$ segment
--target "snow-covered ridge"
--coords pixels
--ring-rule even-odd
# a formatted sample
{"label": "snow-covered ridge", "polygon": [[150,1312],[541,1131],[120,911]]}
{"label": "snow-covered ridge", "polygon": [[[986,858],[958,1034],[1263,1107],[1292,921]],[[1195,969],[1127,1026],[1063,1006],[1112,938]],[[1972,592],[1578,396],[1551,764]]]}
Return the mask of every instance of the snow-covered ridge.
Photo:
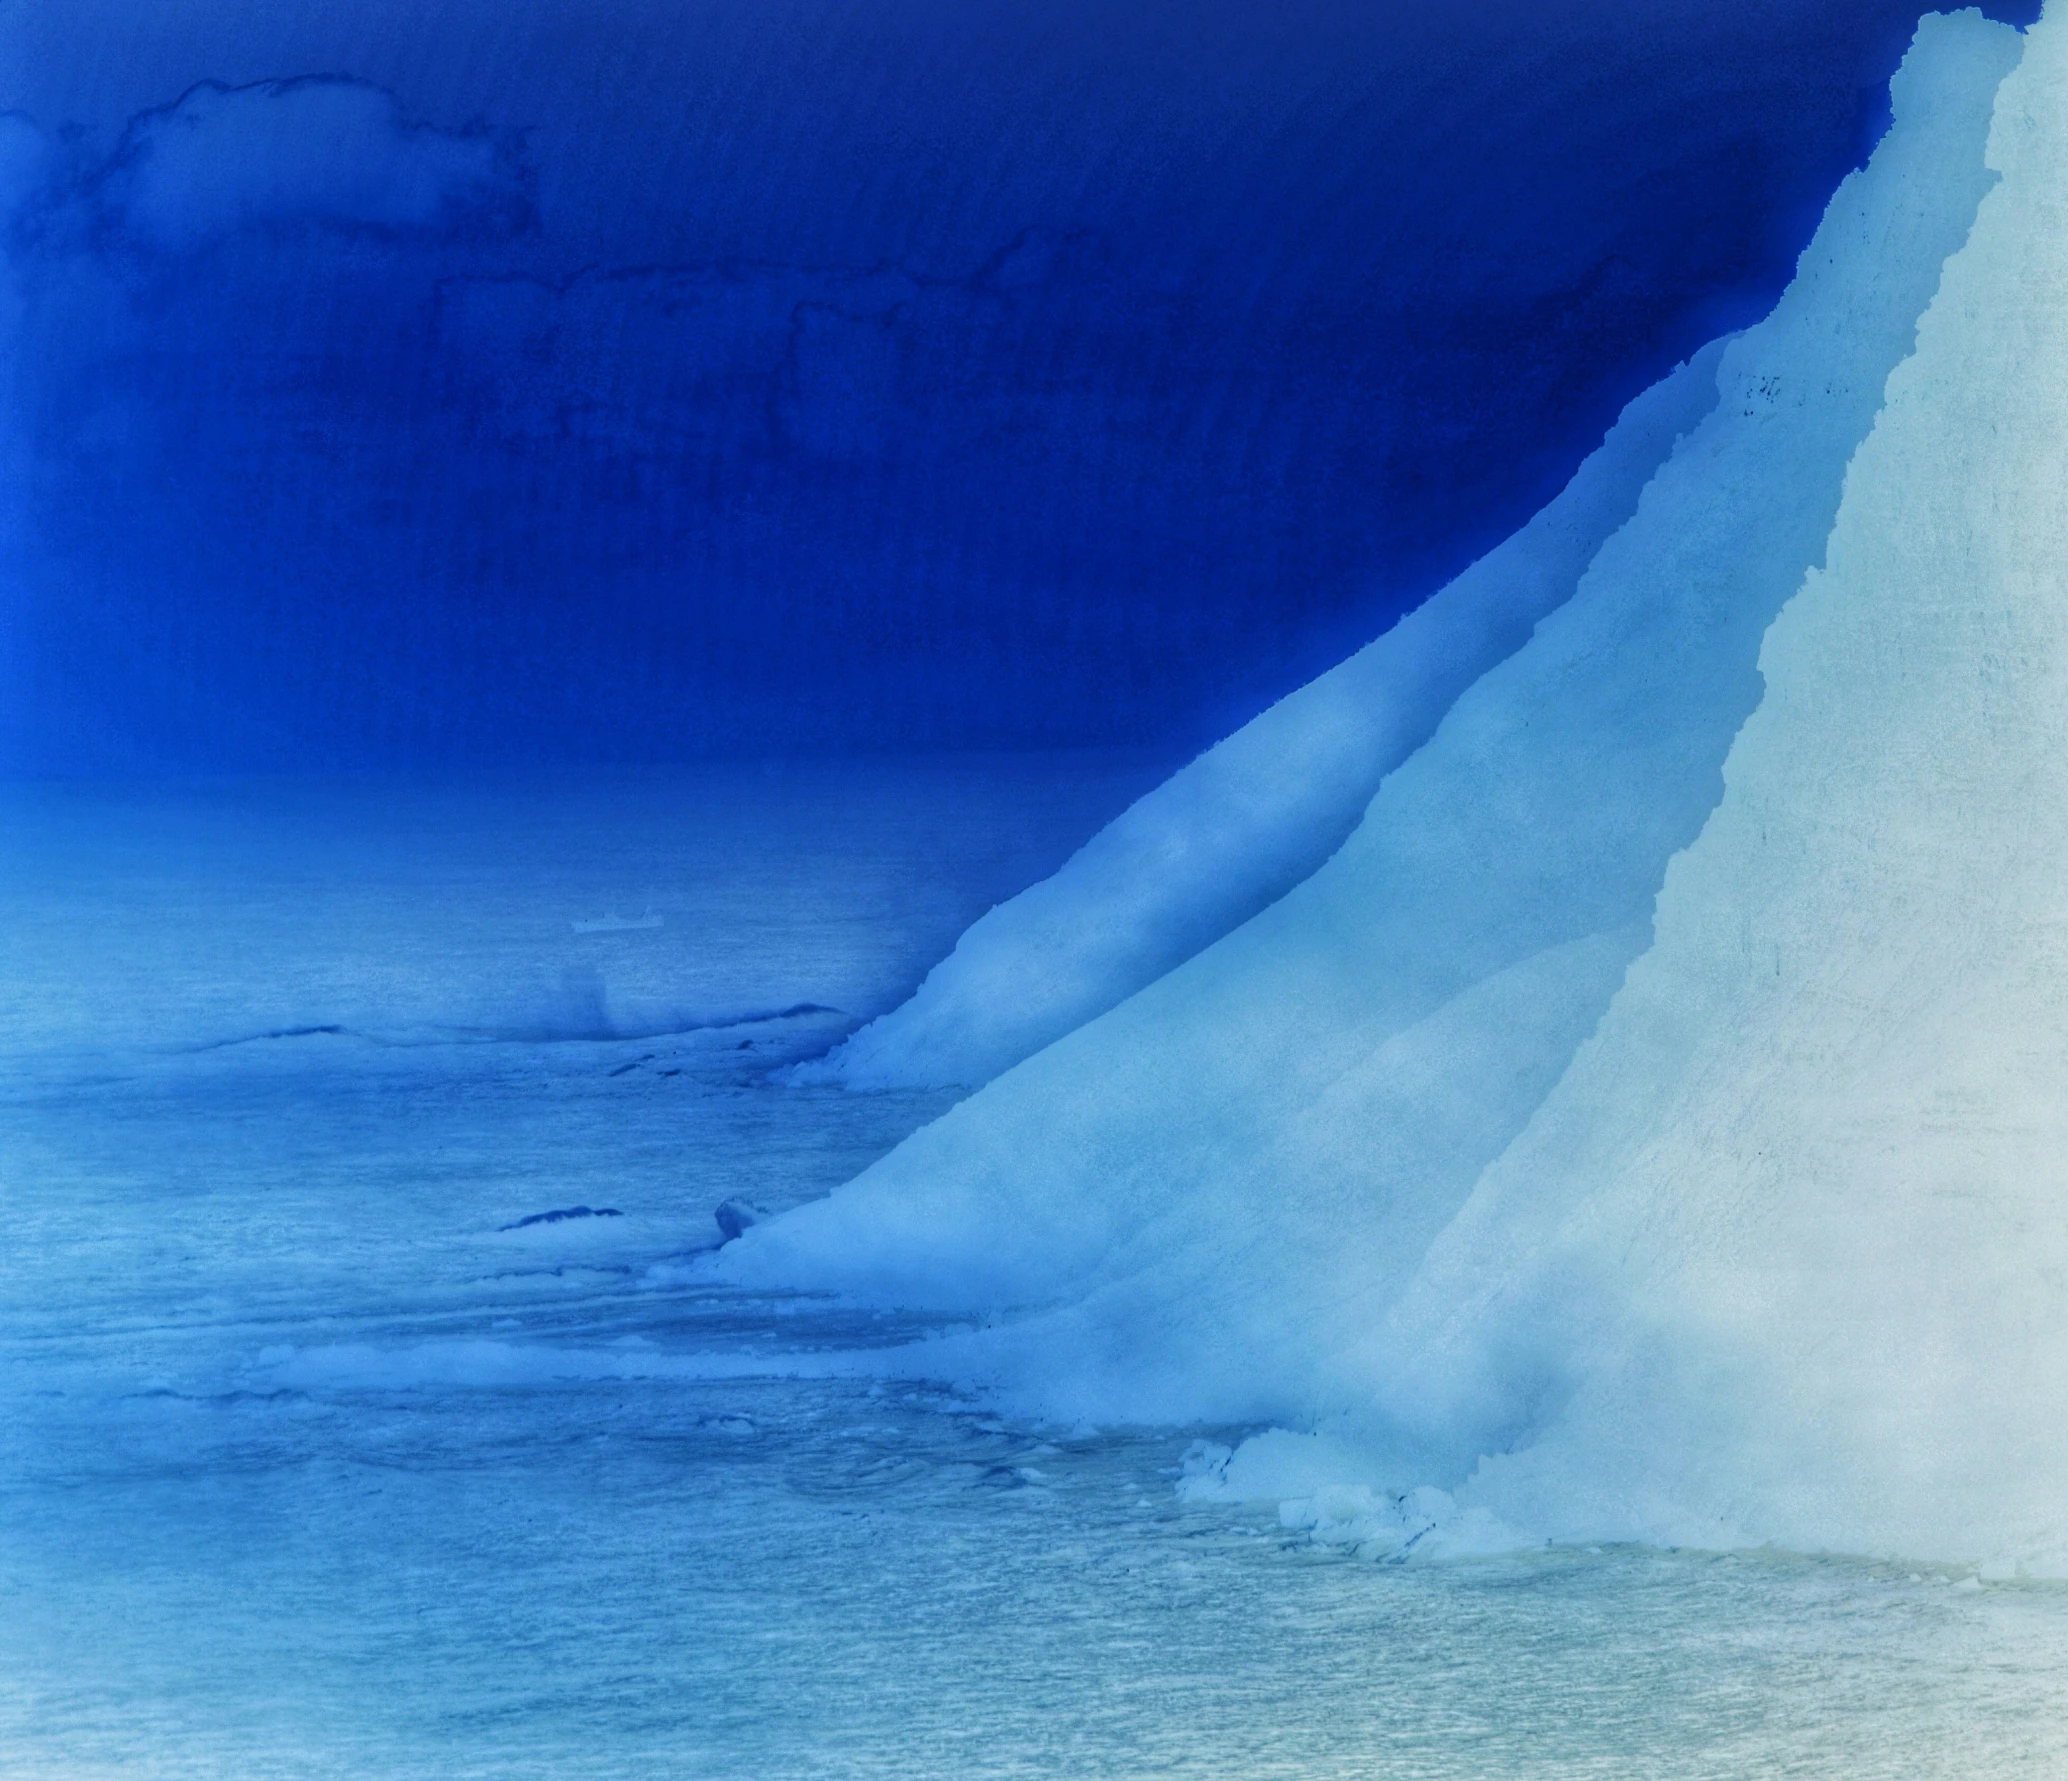
{"label": "snow-covered ridge", "polygon": [[[751,1229],[710,1264],[726,1278],[984,1313],[985,1327],[915,1354],[913,1366],[1061,1417],[1268,1422],[1325,1433],[1373,1504],[1414,1502],[1465,1530],[1837,1548],[2068,1570],[2068,1515],[2048,1493],[2068,1456],[2068,1265],[2059,1213],[2068,1027],[2058,885],[2068,880],[2068,632],[2062,625],[2068,472],[2068,27],[2058,9],[2025,40],[1971,12],[1927,19],[1894,88],[1894,125],[1866,168],[1842,185],[1774,316],[1723,346],[1715,408],[1682,437],[1562,604],[1450,705],[1329,860],[1267,909],[998,1078],[829,1199]],[[1356,1519],[1311,1495],[1316,1523]]]}
{"label": "snow-covered ridge", "polygon": [[1562,493],[1523,528],[1364,649],[1252,720],[1121,813],[1057,871],[979,919],[907,1002],[858,1031],[826,1057],[794,1067],[788,1079],[858,1087],[979,1085],[1112,1007],[1228,933],[1314,872],[1342,845],[1385,776],[1424,743],[1460,692],[1525,642],[1537,621],[1568,599],[1604,539],[1629,518],[1641,490],[1680,438],[1716,406],[1719,341],[1632,402]]}

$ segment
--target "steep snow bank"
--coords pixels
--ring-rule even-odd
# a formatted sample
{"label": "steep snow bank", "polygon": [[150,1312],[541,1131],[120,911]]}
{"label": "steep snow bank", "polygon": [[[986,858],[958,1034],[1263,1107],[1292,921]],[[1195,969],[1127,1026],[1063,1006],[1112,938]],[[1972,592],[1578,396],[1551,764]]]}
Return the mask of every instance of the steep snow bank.
{"label": "steep snow bank", "polygon": [[1774,316],[1725,346],[1717,408],[1680,442],[1566,604],[1453,705],[1427,744],[1385,780],[1357,831],[1326,865],[1271,908],[1122,1004],[1006,1073],[828,1199],[750,1230],[713,1264],[723,1277],[987,1313],[989,1328],[923,1356],[923,1365],[1047,1410],[1094,1417],[1314,1419],[1374,1403],[1419,1357],[1371,1338],[1439,1233],[1556,1083],[1649,937],[1651,908],[1669,857],[1694,839],[1722,794],[1721,761],[1760,694],[1760,635],[1822,554],[1851,460],[1988,185],[1982,154],[1993,97],[2019,39],[1971,14],[1928,20],[1895,88],[1895,122],[1867,168],[1844,183]]}
{"label": "steep snow bank", "polygon": [[1602,542],[1632,515],[1639,493],[1681,437],[1716,407],[1719,341],[1634,401],[1559,497],[1522,529],[1366,648],[1265,712],[1124,811],[1055,873],[980,918],[905,1004],[866,1026],[825,1058],[796,1067],[790,1079],[862,1087],[979,1085],[1117,1004],[1256,914],[1322,865],[1352,831],[1383,778],[1422,744],[1463,689],[1526,642],[1536,621],[1568,599]]}

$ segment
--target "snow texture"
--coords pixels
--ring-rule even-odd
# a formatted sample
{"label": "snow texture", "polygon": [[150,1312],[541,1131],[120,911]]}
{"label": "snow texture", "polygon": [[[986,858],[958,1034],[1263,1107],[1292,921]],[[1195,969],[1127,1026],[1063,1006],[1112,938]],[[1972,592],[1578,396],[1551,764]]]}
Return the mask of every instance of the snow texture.
{"label": "snow texture", "polygon": [[1458,694],[1525,643],[1538,620],[1568,600],[1596,550],[1635,511],[1639,493],[1680,439],[1715,407],[1719,340],[1633,402],[1555,502],[1377,640],[1245,725],[1105,826],[1059,871],[978,920],[908,1002],[850,1036],[838,1051],[792,1070],[795,1082],[842,1082],[851,1088],[978,1086],[1121,1002],[1274,903],[1340,849],[1384,778],[1427,740]]}
{"label": "snow texture", "polygon": [[1633,402],[1560,496],[1523,528],[1367,647],[1255,718],[1117,817],[1058,871],[978,920],[906,1003],[854,1034],[828,1057],[796,1067],[791,1080],[858,1087],[979,1085],[1112,1007],[1233,930],[1318,869],[1352,832],[1384,777],[1422,745],[1462,690],[1526,642],[1536,621],[1568,599],[1602,542],[1632,515],[1639,493],[1680,438],[1716,406],[1718,342]]}
{"label": "snow texture", "polygon": [[1919,328],[1918,352],[1891,377],[1884,414],[1854,462],[1826,561],[1769,632],[1760,658],[1769,693],[1731,750],[1722,805],[1665,879],[1654,946],[1526,1133],[1487,1177],[1382,1340],[1429,1356],[1421,1375],[1451,1391],[1395,1399],[1439,1419],[1460,1454],[1486,1445],[1468,1409],[1549,1375],[1556,1412],[1534,1445],[1481,1466],[1475,1496],[1548,1532],[1602,1528],[1656,1541],[1900,1552],[2066,1576],[2068,1402],[2068,1122],[2059,1087],[2068,1076],[2068,602],[2068,522],[2068,20],[2055,5],[2000,93],[1988,158],[2002,176]]}
{"label": "snow texture", "polygon": [[2018,78],[2019,37],[1970,13],[1927,19],[1893,89],[1893,125],[1866,168],[1843,184],[1773,317],[1724,346],[1717,408],[1682,440],[1565,603],[1456,702],[1325,867],[1222,941],[991,1083],[829,1199],[750,1230],[709,1265],[726,1278],[979,1312],[984,1327],[932,1343],[916,1364],[1049,1415],[1246,1421],[1325,1431],[1356,1463],[1294,1497],[1308,1525],[1402,1546],[1425,1521],[1474,1550],[1499,1533],[1829,1547],[2057,1569],[2068,1554],[2057,1501],[2064,1324],[2059,1197],[2063,852],[2061,530],[2067,89],[2058,21],[2037,27]]}

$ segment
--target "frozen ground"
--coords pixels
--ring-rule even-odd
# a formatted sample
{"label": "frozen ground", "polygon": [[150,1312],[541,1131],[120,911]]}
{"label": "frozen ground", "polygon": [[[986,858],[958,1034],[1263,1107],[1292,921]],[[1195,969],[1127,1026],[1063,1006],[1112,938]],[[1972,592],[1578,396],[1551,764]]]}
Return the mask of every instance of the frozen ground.
{"label": "frozen ground", "polygon": [[[906,1383],[755,1375],[760,1355],[795,1374],[906,1332],[817,1302],[652,1284],[651,1266],[709,1241],[725,1197],[778,1205],[830,1189],[946,1104],[944,1094],[773,1087],[765,1075],[898,1000],[977,912],[1038,876],[1157,775],[1155,764],[1074,758],[445,785],[224,786],[7,792],[0,828],[0,1774],[27,1776],[814,1776],[2051,1776],[2068,1752],[2068,1590],[1861,1564],[1619,1550],[1385,1566],[1283,1529],[1271,1507],[1186,1503],[1172,1486],[1199,1429],[1123,1433],[1015,1427]],[[574,922],[653,913],[662,925],[578,934]]]}

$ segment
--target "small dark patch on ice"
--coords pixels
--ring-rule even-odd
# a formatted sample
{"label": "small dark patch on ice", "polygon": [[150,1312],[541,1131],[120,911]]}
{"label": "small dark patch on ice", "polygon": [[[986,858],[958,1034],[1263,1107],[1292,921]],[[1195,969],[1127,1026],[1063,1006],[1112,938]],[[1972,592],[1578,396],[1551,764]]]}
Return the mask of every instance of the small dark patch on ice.
{"label": "small dark patch on ice", "polygon": [[723,1242],[729,1242],[739,1237],[747,1229],[764,1220],[768,1215],[765,1210],[741,1198],[729,1198],[716,1208],[714,1218],[721,1232]]}
{"label": "small dark patch on ice", "polygon": [[655,1054],[647,1054],[639,1058],[616,1067],[607,1072],[608,1076],[615,1077],[623,1075],[637,1068],[646,1063],[654,1061]]}
{"label": "small dark patch on ice", "polygon": [[130,1400],[160,1399],[211,1407],[232,1408],[248,1404],[268,1404],[285,1400],[299,1400],[305,1395],[295,1388],[278,1388],[269,1390],[237,1389],[214,1393],[190,1392],[167,1386],[153,1386],[124,1395]]}
{"label": "small dark patch on ice", "polygon": [[551,1267],[504,1270],[495,1274],[479,1277],[479,1281],[491,1284],[517,1280],[530,1281],[542,1279],[589,1281],[622,1279],[630,1276],[634,1270],[626,1266],[598,1263],[558,1264]]}
{"label": "small dark patch on ice", "polygon": [[640,1041],[773,1023],[815,1015],[845,1016],[844,1011],[822,1004],[806,1002],[779,1008],[703,1015],[680,1011],[638,1020],[611,1020],[600,1008],[506,1025],[445,1027],[442,1031],[454,1038],[529,1043]]}
{"label": "small dark patch on ice", "polygon": [[348,1029],[340,1024],[317,1024],[277,1028],[206,1043],[193,1047],[194,1051],[208,1051],[264,1041],[320,1036],[333,1036],[345,1034]]}
{"label": "small dark patch on ice", "polygon": [[614,1218],[623,1216],[620,1210],[607,1207],[597,1209],[582,1205],[569,1208],[551,1210],[527,1216],[498,1228],[499,1231],[511,1231],[542,1224],[551,1224],[574,1219],[595,1218]]}
{"label": "small dark patch on ice", "polygon": [[1381,1561],[1387,1564],[1397,1566],[1406,1565],[1413,1550],[1429,1533],[1433,1532],[1437,1524],[1432,1521],[1408,1538]]}

